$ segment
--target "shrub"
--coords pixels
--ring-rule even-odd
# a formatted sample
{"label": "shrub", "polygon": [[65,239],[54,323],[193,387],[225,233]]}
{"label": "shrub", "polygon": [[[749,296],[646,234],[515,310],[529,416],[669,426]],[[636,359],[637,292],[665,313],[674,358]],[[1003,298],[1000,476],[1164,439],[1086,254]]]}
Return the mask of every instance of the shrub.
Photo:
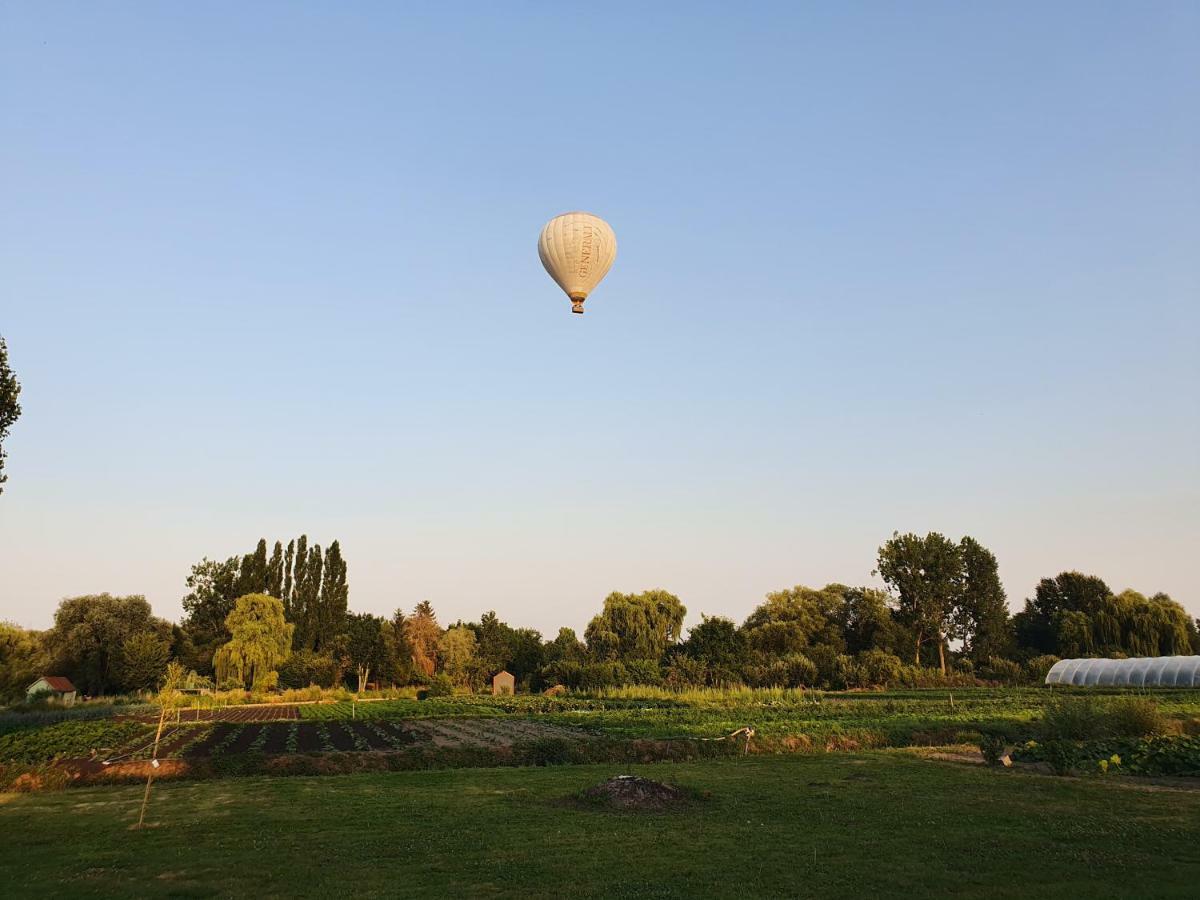
{"label": "shrub", "polygon": [[1167,720],[1160,712],[1157,704],[1153,699],[1137,697],[1122,697],[1113,701],[1107,708],[1105,718],[1108,733],[1116,737],[1145,737],[1161,734],[1167,731]]}
{"label": "shrub", "polygon": [[454,684],[451,678],[443,673],[431,677],[424,694],[428,697],[441,697],[454,695]]}
{"label": "shrub", "polygon": [[654,660],[642,660],[636,659],[625,662],[626,683],[641,685],[657,685],[662,683],[662,675],[658,662]]}
{"label": "shrub", "polygon": [[1000,734],[991,733],[981,735],[979,742],[980,749],[986,764],[993,767],[1000,765],[1004,752],[1006,744],[1004,736]]}
{"label": "shrub", "polygon": [[817,672],[816,681],[823,686],[833,689],[839,689],[842,685],[842,674],[839,670],[839,655],[833,647],[823,644],[808,647],[806,655],[816,667]]}
{"label": "shrub", "polygon": [[677,654],[671,660],[666,671],[664,681],[667,686],[675,689],[697,686],[702,686],[708,683],[708,670],[703,662],[683,654]]}
{"label": "shrub", "polygon": [[1042,727],[1044,735],[1048,741],[1077,741],[1093,739],[1102,736],[1106,730],[1105,712],[1093,697],[1065,697],[1047,703],[1043,712]]}
{"label": "shrub", "polygon": [[1023,673],[1025,680],[1034,684],[1042,684],[1051,668],[1059,661],[1059,657],[1052,655],[1043,655],[1032,658],[1024,664]]}
{"label": "shrub", "polygon": [[1042,745],[1042,755],[1055,775],[1064,776],[1070,774],[1075,765],[1076,749],[1070,741],[1064,740],[1051,740]]}
{"label": "shrub", "polygon": [[314,685],[325,688],[332,687],[337,674],[337,667],[332,657],[307,650],[292,653],[278,668],[279,687],[298,689]]}
{"label": "shrub", "polygon": [[839,654],[836,659],[836,664],[834,680],[837,686],[841,688],[858,688],[871,686],[871,682],[865,668],[849,655]]}
{"label": "shrub", "polygon": [[859,653],[857,659],[865,674],[866,680],[870,685],[884,687],[899,681],[903,666],[901,659],[895,655],[881,650],[873,649]]}
{"label": "shrub", "polygon": [[988,659],[985,664],[980,667],[979,674],[982,678],[1004,684],[1014,684],[1022,679],[1022,670],[1018,663],[999,657],[992,656]]}
{"label": "shrub", "polygon": [[581,667],[579,678],[579,688],[585,691],[593,691],[605,688],[628,684],[630,680],[625,667],[621,662],[608,662],[590,663]]}

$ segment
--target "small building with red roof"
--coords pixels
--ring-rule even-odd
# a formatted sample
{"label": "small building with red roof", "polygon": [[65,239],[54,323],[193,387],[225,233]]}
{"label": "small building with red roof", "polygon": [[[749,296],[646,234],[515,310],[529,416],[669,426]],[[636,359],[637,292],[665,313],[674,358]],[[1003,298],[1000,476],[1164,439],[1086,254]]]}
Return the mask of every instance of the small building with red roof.
{"label": "small building with red roof", "polygon": [[31,701],[40,696],[50,695],[66,705],[72,705],[76,698],[76,688],[68,678],[61,676],[42,676],[27,688],[26,693],[27,700]]}

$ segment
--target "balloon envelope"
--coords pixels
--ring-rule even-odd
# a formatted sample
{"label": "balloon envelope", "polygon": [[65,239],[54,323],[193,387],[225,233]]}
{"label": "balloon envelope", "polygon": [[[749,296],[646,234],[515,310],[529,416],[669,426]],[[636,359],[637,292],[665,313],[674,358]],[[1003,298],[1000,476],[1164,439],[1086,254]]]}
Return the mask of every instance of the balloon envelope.
{"label": "balloon envelope", "polygon": [[563,214],[552,219],[543,228],[538,245],[539,255],[545,269],[572,301],[572,312],[583,313],[583,302],[609,270],[615,258],[617,248],[615,235],[610,226],[600,218],[588,213],[576,211]]}

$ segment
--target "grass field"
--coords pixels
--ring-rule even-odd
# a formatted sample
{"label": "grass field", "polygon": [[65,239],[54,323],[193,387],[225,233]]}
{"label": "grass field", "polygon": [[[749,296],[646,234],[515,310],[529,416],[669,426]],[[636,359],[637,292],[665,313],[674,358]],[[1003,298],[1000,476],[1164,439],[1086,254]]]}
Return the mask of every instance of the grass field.
{"label": "grass field", "polygon": [[142,794],[137,786],[88,787],[64,792],[0,796],[0,861],[7,896],[459,896],[580,897],[967,896],[1194,897],[1200,878],[1200,792],[1151,790],[1112,780],[1056,778],[926,760],[900,750],[857,755],[781,756],[630,767],[626,769],[710,794],[685,810],[662,813],[613,813],[563,801],[617,771],[612,765],[530,769],[483,769],[304,778],[252,778],[166,784],[156,787],[146,830],[130,831]]}

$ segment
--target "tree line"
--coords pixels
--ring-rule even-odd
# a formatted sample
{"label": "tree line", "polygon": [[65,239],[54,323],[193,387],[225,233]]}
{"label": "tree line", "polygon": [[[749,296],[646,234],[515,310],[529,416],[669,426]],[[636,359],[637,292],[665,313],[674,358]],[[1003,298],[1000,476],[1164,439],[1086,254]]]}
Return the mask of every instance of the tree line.
{"label": "tree line", "polygon": [[174,625],[154,616],[144,597],[82,596],[61,601],[51,630],[40,633],[0,624],[0,693],[11,699],[39,674],[65,674],[90,695],[151,689],[172,659],[215,687],[252,689],[423,684],[479,690],[502,668],[512,673],[524,691],[558,686],[586,690],[618,685],[823,687],[837,689],[894,684],[923,685],[1039,681],[1056,659],[1068,656],[1146,656],[1200,653],[1200,624],[1166,594],[1114,593],[1099,577],[1069,571],[1041,581],[1020,612],[1010,615],[994,554],[970,536],[957,541],[932,533],[895,535],[877,551],[875,571],[886,589],[830,584],[817,588],[800,585],[770,593],[740,625],[725,617],[705,615],[684,634],[685,608],[679,597],[665,590],[609,594],[581,637],[565,626],[549,641],[534,629],[512,627],[491,610],[474,621],[442,625],[428,600],[388,616],[350,612],[347,567],[337,540],[324,551],[304,535],[287,543],[259,541],[254,551],[219,562],[204,558],[187,575],[183,621]]}

